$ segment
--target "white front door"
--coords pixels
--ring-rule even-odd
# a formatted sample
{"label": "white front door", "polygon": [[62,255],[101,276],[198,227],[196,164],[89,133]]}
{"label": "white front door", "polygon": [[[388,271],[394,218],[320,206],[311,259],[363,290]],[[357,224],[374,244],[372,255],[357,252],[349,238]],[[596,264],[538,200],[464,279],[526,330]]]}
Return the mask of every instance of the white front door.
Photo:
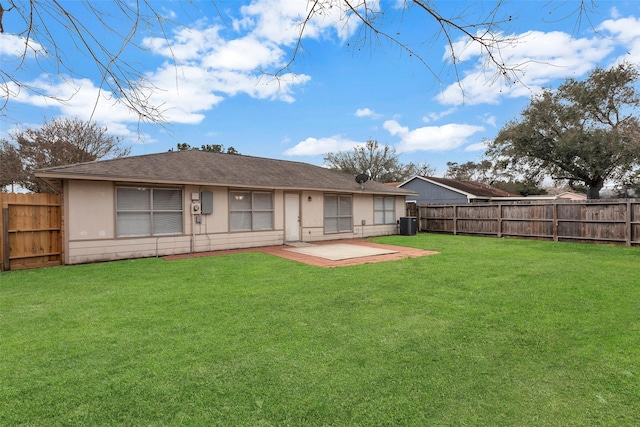
{"label": "white front door", "polygon": [[299,194],[289,193],[285,193],[285,241],[290,242],[295,242],[300,241],[300,198]]}

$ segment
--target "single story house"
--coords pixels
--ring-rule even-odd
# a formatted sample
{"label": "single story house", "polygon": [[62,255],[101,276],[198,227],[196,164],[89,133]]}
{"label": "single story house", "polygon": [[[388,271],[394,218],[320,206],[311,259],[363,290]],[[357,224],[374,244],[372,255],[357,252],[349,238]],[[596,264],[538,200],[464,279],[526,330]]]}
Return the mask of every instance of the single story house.
{"label": "single story house", "polygon": [[432,177],[415,176],[398,185],[398,187],[409,190],[418,194],[415,196],[406,198],[408,202],[414,202],[418,205],[429,204],[452,204],[483,203],[499,197],[510,197],[523,198],[521,196],[483,184],[478,183],[444,178]]}
{"label": "single story house", "polygon": [[246,156],[189,150],[128,157],[48,168],[37,171],[36,176],[61,193],[63,202],[63,263],[71,264],[228,249],[280,245],[290,242],[305,242],[397,234],[399,218],[405,214],[405,197],[416,195],[409,190],[370,181],[359,183],[351,175],[304,163]]}

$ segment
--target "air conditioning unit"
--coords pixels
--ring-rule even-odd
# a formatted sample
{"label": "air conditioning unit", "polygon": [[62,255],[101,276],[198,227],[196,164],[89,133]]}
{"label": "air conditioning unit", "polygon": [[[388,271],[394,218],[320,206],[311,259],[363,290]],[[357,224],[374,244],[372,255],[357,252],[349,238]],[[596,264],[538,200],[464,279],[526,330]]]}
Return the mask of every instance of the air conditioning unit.
{"label": "air conditioning unit", "polygon": [[191,209],[192,214],[197,215],[201,214],[202,206],[200,202],[192,202]]}

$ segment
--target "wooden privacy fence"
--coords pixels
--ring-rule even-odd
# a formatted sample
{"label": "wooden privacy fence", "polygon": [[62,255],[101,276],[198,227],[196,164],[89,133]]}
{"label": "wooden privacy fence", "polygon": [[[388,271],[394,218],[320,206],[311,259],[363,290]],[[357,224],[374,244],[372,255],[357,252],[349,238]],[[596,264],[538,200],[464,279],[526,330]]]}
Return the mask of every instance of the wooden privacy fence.
{"label": "wooden privacy fence", "polygon": [[452,233],[457,234],[474,234],[501,237],[512,237],[542,239],[558,241],[573,241],[622,244],[630,246],[640,245],[640,199],[631,200],[602,200],[571,202],[496,203],[455,205],[419,205],[419,231]]}
{"label": "wooden privacy fence", "polygon": [[26,194],[0,193],[0,200],[2,208],[0,216],[2,227],[0,238],[0,270],[4,271],[58,265],[62,263],[62,210],[59,195],[49,194]]}

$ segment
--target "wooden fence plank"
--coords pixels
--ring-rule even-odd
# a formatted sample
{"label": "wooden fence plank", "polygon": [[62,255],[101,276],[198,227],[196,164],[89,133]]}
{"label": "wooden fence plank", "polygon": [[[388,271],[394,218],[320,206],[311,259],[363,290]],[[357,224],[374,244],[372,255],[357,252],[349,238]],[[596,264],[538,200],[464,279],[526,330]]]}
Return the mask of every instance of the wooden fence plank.
{"label": "wooden fence plank", "polygon": [[640,198],[631,200],[609,200],[566,202],[492,203],[453,205],[422,205],[418,207],[420,219],[420,231],[493,236],[500,237],[521,237],[559,241],[578,241],[632,245],[640,245]]}
{"label": "wooden fence plank", "polygon": [[0,271],[2,271],[9,268],[10,262],[9,258],[10,256],[9,235],[8,212],[8,203],[2,203],[1,220],[2,229],[0,234],[0,238],[1,242],[0,247],[2,264],[0,266]]}

